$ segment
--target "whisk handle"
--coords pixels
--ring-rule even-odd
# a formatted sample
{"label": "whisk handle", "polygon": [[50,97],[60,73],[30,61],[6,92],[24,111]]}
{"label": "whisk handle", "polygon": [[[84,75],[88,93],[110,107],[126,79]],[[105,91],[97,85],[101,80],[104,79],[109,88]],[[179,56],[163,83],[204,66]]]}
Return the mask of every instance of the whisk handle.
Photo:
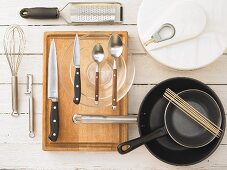
{"label": "whisk handle", "polygon": [[24,18],[41,19],[50,19],[59,18],[59,13],[60,13],[58,9],[59,8],[50,8],[40,7],[37,7],[33,8],[23,8],[20,12],[20,16]]}
{"label": "whisk handle", "polygon": [[17,80],[17,76],[13,76],[11,77],[12,89],[12,109],[13,113],[12,111],[12,116],[16,117],[19,116],[18,109],[18,91]]}

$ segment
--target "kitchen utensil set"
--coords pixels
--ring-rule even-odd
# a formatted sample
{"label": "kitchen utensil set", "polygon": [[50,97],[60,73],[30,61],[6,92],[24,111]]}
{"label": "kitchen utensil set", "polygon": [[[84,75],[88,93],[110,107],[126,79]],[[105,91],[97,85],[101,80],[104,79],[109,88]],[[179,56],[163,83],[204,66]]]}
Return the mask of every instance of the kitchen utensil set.
{"label": "kitchen utensil set", "polygon": [[[6,57],[11,71],[11,75],[12,97],[12,111],[11,115],[15,117],[19,117],[18,106],[18,80],[17,76],[18,76],[19,67],[21,63],[25,47],[26,42],[24,33],[22,29],[19,25],[12,25],[7,28],[4,36],[3,43],[5,54]],[[33,107],[34,109],[33,102],[33,89],[32,91],[33,78],[32,74],[27,74],[27,88],[25,93],[29,96],[28,104],[29,124],[29,137],[33,138],[34,136],[35,138],[34,121],[34,112]]]}
{"label": "kitchen utensil set", "polygon": [[[184,147],[193,148],[197,148],[202,147],[208,144],[216,137],[220,137],[221,135],[219,125],[220,127],[220,118],[218,122],[213,122],[207,118],[202,114],[198,112],[195,108],[191,106],[185,101],[182,98],[185,98],[193,103],[197,103],[196,107],[202,110],[206,110],[203,108],[206,107],[208,111],[206,113],[209,118],[211,114],[217,114],[216,117],[220,117],[220,108],[216,102],[211,96],[204,92],[199,90],[189,89],[191,90],[185,90],[179,93],[182,97],[180,97],[174,93],[169,89],[166,89],[164,95],[165,99],[166,98],[184,113],[180,112],[168,104],[165,110],[164,120],[165,126],[157,129],[150,133],[144,136],[119,144],[118,149],[119,153],[124,154],[129,152],[140,146],[153,140],[161,137],[167,134],[178,144]],[[199,125],[209,131],[203,131]],[[195,96],[199,98],[199,102],[195,100]],[[192,120],[196,120],[196,124],[195,124]],[[181,114],[185,115],[183,114],[186,113],[184,118]],[[187,119],[191,117],[193,119]],[[212,124],[215,127],[211,127]]]}
{"label": "kitchen utensil set", "polygon": [[[146,148],[157,158],[167,163],[175,165],[191,165],[199,162],[205,159],[213,153],[217,148],[219,146],[224,134],[225,125],[225,112],[222,104],[217,95],[206,85],[196,80],[189,78],[180,78],[171,78],[160,83],[150,90],[142,102],[140,108],[138,115],[138,126],[140,137],[136,139],[123,143],[118,146],[118,149],[121,154],[127,153],[131,151],[142,144],[145,144]],[[183,99],[206,116],[211,121],[223,130],[219,138],[217,138],[204,128],[164,98],[163,95],[167,88],[171,88]]]}
{"label": "kitchen utensil set", "polygon": [[[127,54],[128,33],[125,31],[82,31],[77,32],[73,31],[68,32],[62,31],[58,32],[44,32],[43,74],[42,123],[42,149],[46,151],[116,151],[119,143],[127,140],[127,135],[128,127],[124,124],[117,124],[113,125],[109,124],[102,125],[96,124],[81,124],[75,125],[72,121],[72,116],[76,113],[82,113],[91,114],[98,113],[101,115],[112,115],[127,116],[127,104],[128,102],[127,93],[133,81],[135,70],[133,61],[131,56]],[[48,60],[50,59],[51,43],[54,38],[57,57],[58,69],[58,96],[59,132],[56,142],[49,139],[49,135],[51,130],[51,116],[52,103],[48,98],[48,85],[49,81],[48,72],[49,67]],[[124,51],[122,55],[118,60],[118,109],[113,111],[111,105],[112,99],[112,71],[113,57],[109,54],[108,47],[110,36],[114,34],[117,34],[121,36],[124,46]],[[73,101],[74,95],[74,86],[75,68],[73,60],[75,45],[74,47],[76,34],[78,34],[80,49],[81,97],[80,104],[76,105]],[[93,49],[97,44],[101,44],[105,55],[103,61],[99,65],[100,76],[99,79],[99,104],[95,105],[95,79],[97,64],[94,60],[92,54]],[[101,132],[97,135],[94,135],[95,132]]]}
{"label": "kitchen utensil set", "polygon": [[[195,80],[187,78],[175,78],[164,81],[155,87],[145,98],[142,104],[138,119],[134,116],[114,116],[86,115],[76,114],[72,117],[75,124],[84,123],[90,124],[95,123],[136,123],[138,120],[138,126],[141,132],[145,130],[146,134],[138,138],[119,144],[118,149],[119,153],[125,154],[144,144],[155,143],[158,141],[162,142],[165,137],[166,136],[170,137],[173,142],[168,141],[169,139],[164,142],[171,150],[170,154],[174,154],[177,158],[176,160],[164,160],[170,163],[181,165],[182,164],[193,164],[205,158],[203,153],[211,154],[215,148],[212,141],[216,140],[220,142],[219,138],[222,138],[224,130],[221,130],[225,124],[223,108],[217,96],[205,85]],[[182,156],[187,154],[194,155],[193,149],[201,153],[201,156],[195,156],[195,159],[181,160],[179,156]],[[170,89],[165,89],[166,86],[174,87],[178,94],[173,93]],[[163,95],[169,100],[169,104],[164,100]],[[180,106],[176,107],[172,103],[174,102],[179,104]],[[151,99],[154,100],[155,106],[150,101]],[[148,133],[150,128],[153,129],[151,133]],[[176,81],[180,86],[175,86]],[[178,108],[183,106],[184,110]],[[198,110],[204,111],[200,114]],[[152,112],[148,110],[152,108]],[[208,151],[204,148],[209,148]],[[162,124],[164,120],[164,127]],[[179,151],[181,152],[175,152],[175,150]],[[192,105],[188,104],[189,101]],[[199,121],[193,121],[197,119]],[[164,157],[159,159],[165,159]]]}
{"label": "kitchen utensil set", "polygon": [[199,124],[204,128],[210,132],[214,136],[219,138],[222,130],[215,124],[207,118],[197,110],[188,103],[185,101],[171,90],[167,88],[163,96],[169,101],[182,111],[188,115],[191,118]]}
{"label": "kitchen utensil set", "polygon": [[[108,47],[109,52],[114,59],[113,66],[113,79],[112,100],[112,106],[113,110],[116,110],[117,104],[117,58],[118,58],[122,55],[123,49],[123,44],[120,36],[116,34],[112,35],[111,35],[109,40]],[[75,68],[74,85],[74,97],[73,101],[76,105],[80,103],[81,95],[81,79],[80,74],[81,76],[80,69],[80,51],[79,38],[77,34],[76,34],[74,42],[73,57],[73,63]],[[102,61],[104,58],[104,51],[102,45],[98,43],[93,47],[92,54],[93,59],[97,64],[95,78],[95,104],[98,105],[99,101],[99,65]]]}
{"label": "kitchen utensil set", "polygon": [[11,76],[12,90],[12,113],[11,115],[16,117],[19,116],[18,109],[18,86],[17,81],[18,83],[17,76],[17,75],[21,61],[23,56],[25,45],[25,36],[23,31],[20,26],[16,25],[10,25],[12,26],[8,27],[5,33],[3,43],[6,57],[11,71],[12,77]]}
{"label": "kitchen utensil set", "polygon": [[[135,149],[144,144],[150,152],[160,159],[168,163],[178,165],[188,165],[196,163],[204,159],[212,153],[220,143],[225,131],[225,115],[223,107],[219,99],[211,89],[202,83],[193,79],[185,78],[173,78],[160,83],[149,92],[142,102],[138,116],[122,116],[88,115],[74,114],[72,119],[74,124],[86,123],[88,124],[105,123],[110,124],[133,123],[137,123],[140,133],[140,137],[119,144],[117,148],[120,154],[125,154]],[[61,15],[69,24],[106,24],[121,23],[123,20],[123,6],[119,3],[106,3],[98,2],[94,3],[82,2],[73,2],[68,4],[61,10],[54,8],[45,8],[41,7],[33,8],[25,8],[20,11],[21,17],[26,18],[40,19],[57,18]],[[177,36],[185,34],[185,40],[191,39],[197,36],[204,30],[206,23],[206,16],[202,8],[192,3],[185,2],[177,4],[170,9],[166,14],[173,12],[173,14],[178,15],[174,7],[188,7],[187,5],[196,8],[191,8],[200,16],[201,20],[197,26],[199,30],[191,29],[196,31],[188,35],[187,32],[177,30],[181,24],[177,23],[177,17],[169,22],[160,22],[161,27],[148,36],[141,36],[144,31],[139,27],[139,33],[146,50],[153,50],[170,44],[167,43],[160,46],[156,44],[167,40],[174,42],[184,41],[180,37],[177,41],[173,41]],[[18,109],[18,98],[17,75],[23,54],[25,43],[25,39],[23,31],[18,25],[12,25],[7,30],[4,37],[4,48],[7,60],[11,69],[12,79],[12,116],[19,116]],[[56,46],[53,37],[50,45],[48,63],[48,89],[48,97],[51,101],[49,122],[50,132],[48,137],[50,141],[55,142],[58,140],[59,132],[59,115],[58,100],[59,96],[58,79],[58,60]],[[112,110],[117,110],[118,94],[118,71],[119,57],[121,57],[124,49],[124,45],[120,35],[116,34],[111,34],[108,43],[108,51],[113,60],[112,71],[112,95],[107,96],[112,98]],[[81,56],[80,40],[77,33],[74,40],[72,59],[75,70],[73,83],[74,89],[73,103],[80,104],[82,97],[82,84],[85,79],[81,73]],[[96,65],[95,76],[94,104],[99,107],[100,97],[100,66],[103,61],[105,56],[103,47],[100,42],[93,46],[91,55]],[[34,127],[33,94],[32,90],[33,78],[31,74],[27,74],[27,90],[25,94],[29,94],[29,137],[35,137]],[[188,22],[191,23],[190,16],[192,12],[186,11]],[[140,20],[145,21],[143,16]],[[154,47],[150,48],[151,42]],[[164,14],[162,21],[165,21]],[[125,67],[124,60],[122,65]]]}
{"label": "kitchen utensil set", "polygon": [[[48,98],[51,99],[52,103],[50,117],[50,130],[49,139],[54,142],[57,140],[59,131],[59,126],[58,103],[58,72],[57,59],[56,48],[54,40],[51,41],[48,63]],[[74,40],[73,54],[72,59],[73,57],[73,63],[75,68],[74,85],[74,96],[73,101],[76,105],[80,103],[81,95],[81,84],[80,61],[81,56],[80,51],[80,43],[79,38],[77,33]],[[123,48],[121,39],[119,35],[113,35],[110,37],[109,44],[109,49],[111,53],[111,54],[114,58],[113,70],[113,82],[114,86],[113,90],[117,90],[117,80],[116,76],[117,72],[116,60],[115,58],[120,57],[122,54]],[[97,64],[95,78],[95,104],[98,104],[99,98],[99,64],[104,58],[104,52],[103,48],[100,44],[96,44],[93,49],[92,52],[93,59]],[[114,102],[117,100],[116,95],[117,91],[113,91],[114,96]],[[114,103],[115,108],[112,109],[116,109],[116,103]]]}
{"label": "kitchen utensil set", "polygon": [[65,19],[67,23],[74,24],[106,24],[121,23],[123,20],[123,8],[121,4],[120,3],[112,2],[105,3],[101,2],[71,2],[73,3],[68,3],[64,8],[60,10],[57,8],[46,8],[42,7],[30,8],[25,8],[20,11],[20,13],[21,17],[25,18],[40,19],[50,19],[59,18],[60,15]]}

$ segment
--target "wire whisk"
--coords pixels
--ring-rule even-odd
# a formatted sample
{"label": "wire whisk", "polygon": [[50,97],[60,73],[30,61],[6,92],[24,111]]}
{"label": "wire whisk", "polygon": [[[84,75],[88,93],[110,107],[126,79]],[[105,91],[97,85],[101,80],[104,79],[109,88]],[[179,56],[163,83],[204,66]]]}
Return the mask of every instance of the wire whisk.
{"label": "wire whisk", "polygon": [[19,25],[12,25],[7,28],[5,33],[3,42],[5,54],[6,57],[10,68],[12,77],[11,76],[12,94],[12,116],[19,116],[18,109],[18,91],[17,80],[17,76],[24,51],[25,47],[25,37],[24,32]]}

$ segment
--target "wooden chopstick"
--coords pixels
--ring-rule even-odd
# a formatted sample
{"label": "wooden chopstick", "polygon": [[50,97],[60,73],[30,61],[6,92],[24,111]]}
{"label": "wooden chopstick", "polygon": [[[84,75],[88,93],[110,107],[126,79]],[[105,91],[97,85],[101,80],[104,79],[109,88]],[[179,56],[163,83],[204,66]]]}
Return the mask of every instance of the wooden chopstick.
{"label": "wooden chopstick", "polygon": [[[173,104],[177,107],[183,112],[186,114],[195,121],[199,124],[201,124],[199,123],[201,122],[192,116],[190,115],[192,114],[188,114],[184,109],[180,108],[179,108],[177,104],[173,102],[170,102]],[[214,131],[211,131],[211,130],[207,128],[202,125],[200,126],[202,126],[215,136],[219,136],[216,134],[212,132]],[[173,100],[168,98],[169,97],[164,96],[166,99],[170,101],[171,100]]]}
{"label": "wooden chopstick", "polygon": [[219,130],[222,131],[219,127],[207,118],[202,114],[199,112],[189,104],[185,101],[172,91],[169,89],[167,89],[167,94],[168,92],[173,94],[171,95],[177,99],[179,99],[179,101],[186,105],[186,107],[190,110],[196,114],[194,115],[197,115],[204,120],[210,122],[207,124],[211,125],[210,124],[212,125]]}
{"label": "wooden chopstick", "polygon": [[174,98],[170,98],[172,97],[170,95],[169,99],[167,98],[168,100],[172,100],[171,104],[172,103],[181,110],[185,113],[191,118],[194,120],[206,129],[213,134],[213,135],[218,137],[219,135],[220,134],[209,126],[207,125],[203,122],[202,121],[202,120],[197,117],[189,112],[188,112],[187,108],[183,107],[179,107],[179,103],[175,103],[173,102]]}
{"label": "wooden chopstick", "polygon": [[[218,133],[218,128],[217,130],[216,125],[212,124],[213,123],[201,115],[199,112],[195,112],[193,111],[197,111],[193,108],[186,102],[182,103],[182,101],[182,99],[180,98],[181,100],[179,101],[178,98],[179,100],[179,96],[176,96],[174,92],[172,95],[172,97],[175,97],[178,101],[178,102],[181,102],[180,104],[182,104],[186,107],[184,107],[186,112],[187,110],[190,115],[191,113],[189,112],[192,112],[194,117],[199,120],[201,124],[205,126],[211,130],[215,133]],[[187,104],[185,105],[184,105],[185,103]],[[177,104],[179,103],[175,103]]]}
{"label": "wooden chopstick", "polygon": [[209,124],[211,124],[220,130],[222,130],[220,128],[208,119],[202,114],[195,109],[189,104],[181,98],[176,94],[169,89],[168,88],[166,92],[168,93],[169,91],[170,95],[171,95],[176,98],[179,102],[181,102],[186,105],[187,108],[191,111],[195,113],[195,115],[196,115],[203,120],[206,119],[204,120],[209,122]]}
{"label": "wooden chopstick", "polygon": [[215,124],[198,111],[193,107],[181,98],[175,93],[169,89],[166,89],[166,90],[163,96],[178,108],[185,113],[191,118],[207,130],[216,137],[220,137],[222,129],[221,129]]}
{"label": "wooden chopstick", "polygon": [[[175,95],[177,94],[173,93],[171,97],[173,97],[172,100],[173,101],[175,101],[178,106],[180,104],[186,113],[187,111],[189,115],[190,113],[192,117],[193,116],[195,119],[199,120],[200,124],[211,130],[216,134],[218,134],[219,130],[210,123],[212,122],[209,122],[209,121],[204,118],[206,117],[202,117],[201,114],[199,114],[195,112],[192,110],[189,109],[191,108],[186,105],[185,107],[184,102],[182,106],[182,103],[179,103],[178,97],[180,97]],[[191,113],[192,111],[193,113],[193,114]],[[186,101],[185,103],[187,103]]]}

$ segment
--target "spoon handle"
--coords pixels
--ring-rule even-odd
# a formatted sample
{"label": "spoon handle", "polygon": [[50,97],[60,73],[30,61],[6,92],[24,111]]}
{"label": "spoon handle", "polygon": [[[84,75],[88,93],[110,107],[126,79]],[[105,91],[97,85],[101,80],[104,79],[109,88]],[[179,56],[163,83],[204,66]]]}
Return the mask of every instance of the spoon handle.
{"label": "spoon handle", "polygon": [[113,71],[113,83],[112,98],[112,109],[115,110],[116,110],[117,106],[117,71],[116,60],[114,60]]}
{"label": "spoon handle", "polygon": [[98,64],[96,70],[95,83],[95,104],[98,105],[99,101],[99,69]]}

